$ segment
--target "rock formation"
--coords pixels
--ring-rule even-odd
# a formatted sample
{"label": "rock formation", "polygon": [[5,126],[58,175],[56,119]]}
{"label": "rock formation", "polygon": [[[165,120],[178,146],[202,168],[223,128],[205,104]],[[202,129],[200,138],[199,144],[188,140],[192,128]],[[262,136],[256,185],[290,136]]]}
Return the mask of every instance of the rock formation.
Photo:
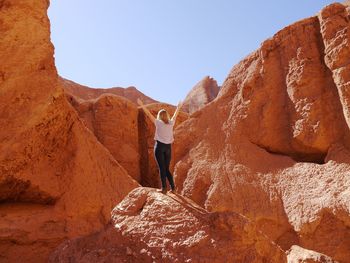
{"label": "rock formation", "polygon": [[112,221],[107,229],[87,237],[65,242],[51,255],[50,262],[136,262],[266,262],[277,263],[286,262],[286,255],[281,249],[270,241],[246,218],[234,212],[224,213],[226,212],[209,213],[188,199],[176,194],[164,195],[150,188],[141,187],[132,191],[112,212]]}
{"label": "rock formation", "polygon": [[[107,148],[118,163],[122,165],[128,173],[133,178],[144,186],[160,187],[160,179],[158,173],[158,169],[153,155],[154,137],[155,127],[145,115],[142,109],[138,107],[125,98],[115,95],[106,93],[96,99],[84,100],[80,100],[69,94],[67,94],[68,99],[73,106],[77,111],[84,124],[93,132],[98,140]],[[164,108],[171,114],[175,112],[175,107],[171,105],[162,103],[154,103],[146,105],[155,117],[160,109]],[[176,122],[175,127],[188,118],[188,114],[184,112],[180,112]]]}
{"label": "rock formation", "polygon": [[[159,187],[160,181],[158,173],[158,169],[153,156],[154,136],[154,126],[144,114],[142,110],[135,105],[137,98],[140,98],[147,106],[155,117],[160,109],[165,108],[171,115],[175,111],[175,107],[171,105],[157,102],[138,91],[131,93],[126,89],[119,88],[103,89],[92,89],[61,78],[62,83],[64,83],[65,90],[68,100],[77,111],[84,123],[95,135],[100,142],[110,151],[113,156],[127,171],[135,180],[145,186]],[[175,127],[189,117],[184,111],[179,113]]]}
{"label": "rock formation", "polygon": [[335,263],[337,262],[333,260],[329,257],[323,254],[313,251],[301,248],[301,247],[294,245],[293,245],[289,251],[286,253],[288,253],[287,260],[288,263]]}
{"label": "rock formation", "polygon": [[132,189],[138,185],[114,159],[82,122],[71,105],[67,101],[56,72],[53,56],[53,47],[50,41],[49,21],[47,17],[48,0],[2,0],[0,4],[0,123],[3,128],[0,132],[0,241],[0,262],[19,262],[19,257],[22,262],[45,262],[51,250],[64,240],[96,231],[108,223],[111,209]]}
{"label": "rock formation", "polygon": [[186,97],[184,101],[183,108],[184,111],[189,113],[191,114],[196,111],[202,108],[207,104],[216,98],[217,95],[219,91],[219,87],[216,81],[212,78],[208,76],[206,76],[193,87]]}
{"label": "rock formation", "polygon": [[144,103],[147,104],[154,103],[159,102],[147,96],[132,86],[127,88],[116,87],[104,89],[102,88],[92,88],[85,86],[81,85],[70,80],[65,79],[60,76],[60,80],[66,92],[67,93],[79,99],[85,100],[96,99],[103,94],[113,94],[124,97],[136,104],[137,98],[141,98]]}
{"label": "rock formation", "polygon": [[[193,90],[185,101],[191,116],[185,113],[179,115],[175,133],[172,164],[179,193],[162,194],[151,188],[141,187],[133,178],[145,186],[159,186],[159,177],[153,156],[153,125],[132,101],[141,94],[134,90],[127,101],[128,89],[117,95],[105,90],[90,89],[60,78],[56,73],[47,15],[48,0],[1,0],[0,5],[0,124],[3,128],[0,132],[0,262],[7,262],[60,262],[227,262],[350,262],[350,170],[349,49],[349,12],[346,6],[338,3],[327,6],[316,16],[302,20],[280,31],[233,68],[216,97],[209,97],[203,85]],[[162,107],[173,113],[174,106],[152,102],[146,106],[155,114]]]}
{"label": "rock formation", "polygon": [[347,61],[349,57],[348,12],[343,4],[333,4],[326,7],[316,16],[303,20],[285,28],[263,43],[261,47],[235,66],[225,81],[216,99],[207,106],[194,114],[176,129],[177,140],[182,143],[176,150],[175,180],[183,195],[192,199],[210,211],[234,211],[243,214],[256,223],[257,227],[285,250],[295,245],[325,254],[340,262],[350,262],[350,180],[348,173],[350,168],[348,99],[347,88],[348,76]]}

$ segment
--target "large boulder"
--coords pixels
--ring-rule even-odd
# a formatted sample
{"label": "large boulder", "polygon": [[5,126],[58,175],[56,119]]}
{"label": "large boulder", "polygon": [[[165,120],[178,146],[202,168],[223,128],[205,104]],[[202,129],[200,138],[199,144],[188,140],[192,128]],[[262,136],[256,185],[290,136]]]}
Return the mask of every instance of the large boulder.
{"label": "large boulder", "polygon": [[145,262],[234,262],[256,263],[261,262],[281,263],[286,262],[286,256],[283,250],[269,240],[246,218],[234,212],[224,213],[217,212],[209,213],[192,201],[179,195],[173,194],[165,195],[153,189],[140,187],[130,192],[126,198],[113,209],[111,223],[106,229],[89,236],[65,242],[51,255],[49,262]]}

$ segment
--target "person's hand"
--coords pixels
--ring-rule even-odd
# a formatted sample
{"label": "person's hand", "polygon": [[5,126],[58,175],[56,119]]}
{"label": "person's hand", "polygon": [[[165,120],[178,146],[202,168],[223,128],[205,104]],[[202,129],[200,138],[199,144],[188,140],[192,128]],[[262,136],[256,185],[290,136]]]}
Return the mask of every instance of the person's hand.
{"label": "person's hand", "polygon": [[140,98],[139,99],[138,97],[137,102],[140,106],[143,106],[144,105]]}

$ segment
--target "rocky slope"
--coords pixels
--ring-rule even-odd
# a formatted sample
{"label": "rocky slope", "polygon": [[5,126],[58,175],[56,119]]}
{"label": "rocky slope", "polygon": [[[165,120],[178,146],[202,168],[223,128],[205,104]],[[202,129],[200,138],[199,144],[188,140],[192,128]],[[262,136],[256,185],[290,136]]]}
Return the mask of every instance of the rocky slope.
{"label": "rocky slope", "polygon": [[[349,137],[349,97],[347,88],[349,81],[349,11],[341,4],[333,4],[326,7],[316,16],[303,20],[285,28],[263,43],[261,47],[235,66],[225,81],[216,99],[206,107],[192,115],[190,119],[177,128],[176,135],[181,146],[176,148],[176,180],[182,194],[192,199],[210,211],[233,211],[241,213],[256,223],[258,227],[285,250],[295,245],[325,254],[340,262],[350,262],[350,180],[348,173],[350,166]],[[221,116],[214,119],[210,116]]]}
{"label": "rocky slope", "polygon": [[74,109],[67,101],[59,80],[54,63],[53,48],[50,39],[49,21],[46,14],[49,2],[45,0],[6,0],[0,2],[0,123],[3,128],[0,133],[0,262],[18,262],[19,256],[23,262],[45,262],[50,251],[63,240],[90,233],[99,229],[108,223],[111,209],[132,189],[139,186],[114,159],[82,122]]}
{"label": "rocky slope", "polygon": [[104,89],[102,88],[92,88],[85,86],[81,85],[70,80],[65,79],[60,76],[60,80],[66,92],[67,93],[79,99],[85,100],[96,99],[103,94],[112,94],[124,97],[129,100],[136,104],[138,98],[142,98],[140,99],[146,104],[154,103],[159,102],[147,96],[132,86],[127,88],[116,87]]}
{"label": "rocky slope", "polygon": [[204,106],[210,102],[215,99],[219,91],[219,87],[216,81],[212,78],[208,76],[206,76],[193,87],[184,100],[183,106],[182,109],[186,112],[190,113],[191,114],[196,111],[204,107]]}

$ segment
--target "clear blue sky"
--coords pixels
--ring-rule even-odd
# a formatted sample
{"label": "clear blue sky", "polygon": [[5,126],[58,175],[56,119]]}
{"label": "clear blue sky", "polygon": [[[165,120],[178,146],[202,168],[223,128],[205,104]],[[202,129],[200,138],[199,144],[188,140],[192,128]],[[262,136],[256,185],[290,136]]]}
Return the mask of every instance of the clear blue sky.
{"label": "clear blue sky", "polygon": [[317,0],[306,1],[298,0],[255,0],[245,1],[223,0],[63,0],[51,0],[50,12],[52,39],[55,46],[55,57],[59,75],[84,85],[98,88],[135,86],[141,91],[155,99],[174,104],[185,97],[188,91],[201,79],[207,75],[214,77],[220,86],[232,67],[248,54],[259,47],[261,42],[286,26],[301,19],[314,15],[324,6],[335,1]]}

